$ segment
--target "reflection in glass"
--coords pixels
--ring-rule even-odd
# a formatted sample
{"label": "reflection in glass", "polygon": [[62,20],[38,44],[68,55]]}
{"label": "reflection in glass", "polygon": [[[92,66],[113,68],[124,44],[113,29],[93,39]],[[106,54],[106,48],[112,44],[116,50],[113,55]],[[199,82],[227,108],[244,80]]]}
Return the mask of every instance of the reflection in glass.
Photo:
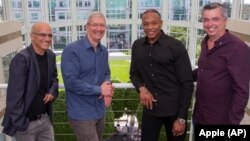
{"label": "reflection in glass", "polygon": [[140,19],[144,11],[148,9],[155,9],[160,12],[162,8],[161,6],[162,4],[162,0],[138,0],[137,3],[138,9],[137,7],[138,11],[138,18]]}
{"label": "reflection in glass", "polygon": [[106,10],[106,15],[107,19],[131,19],[132,16],[131,11],[131,4],[132,0],[107,0],[106,2],[107,12]]}
{"label": "reflection in glass", "polygon": [[186,21],[190,20],[191,14],[190,16],[191,10],[191,1],[189,0],[170,0],[169,3],[169,17],[167,17],[171,20]]}
{"label": "reflection in glass", "polygon": [[131,48],[131,25],[121,24],[111,24],[113,25],[108,25],[108,29],[106,33],[107,33],[107,45],[108,49],[112,52],[125,52],[129,49]]}
{"label": "reflection in glass", "polygon": [[243,20],[250,20],[250,0],[241,0],[240,9],[240,17],[239,18]]}

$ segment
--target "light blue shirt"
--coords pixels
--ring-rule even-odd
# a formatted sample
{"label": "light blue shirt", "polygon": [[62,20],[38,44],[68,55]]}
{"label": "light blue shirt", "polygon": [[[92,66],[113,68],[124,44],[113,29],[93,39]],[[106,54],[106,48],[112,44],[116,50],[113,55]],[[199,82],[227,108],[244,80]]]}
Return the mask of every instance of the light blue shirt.
{"label": "light blue shirt", "polygon": [[100,87],[102,83],[106,81],[110,81],[110,70],[108,62],[108,53],[107,49],[103,45],[99,44],[95,52],[94,49],[91,45],[86,36],[84,39],[76,41],[70,44],[63,50],[62,57],[61,67],[66,93],[66,106],[68,115],[71,119],[80,120],[91,120],[103,118],[105,110],[104,100],[99,98],[101,93],[101,89]]}

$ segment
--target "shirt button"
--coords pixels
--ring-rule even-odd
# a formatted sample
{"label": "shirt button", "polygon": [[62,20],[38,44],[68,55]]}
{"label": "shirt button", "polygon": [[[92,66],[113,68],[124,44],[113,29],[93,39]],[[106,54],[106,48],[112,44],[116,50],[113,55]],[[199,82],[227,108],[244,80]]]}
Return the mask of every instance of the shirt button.
{"label": "shirt button", "polygon": [[150,64],[151,68],[153,65],[154,64]]}
{"label": "shirt button", "polygon": [[148,55],[151,56],[151,54]]}
{"label": "shirt button", "polygon": [[159,94],[155,93],[156,96]]}
{"label": "shirt button", "polygon": [[152,74],[152,77],[154,77],[154,74]]}

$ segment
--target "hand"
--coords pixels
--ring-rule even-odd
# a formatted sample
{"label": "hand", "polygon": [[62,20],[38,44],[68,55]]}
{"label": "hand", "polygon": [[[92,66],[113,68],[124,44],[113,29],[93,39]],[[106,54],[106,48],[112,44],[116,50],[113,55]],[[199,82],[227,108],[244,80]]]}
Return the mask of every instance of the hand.
{"label": "hand", "polygon": [[111,96],[112,97],[114,92],[114,88],[111,83],[112,82],[106,81],[102,83],[101,88],[101,97],[104,96]]}
{"label": "hand", "polygon": [[43,100],[45,104],[49,102],[52,102],[54,100],[54,96],[51,94],[47,93],[44,98]]}
{"label": "hand", "polygon": [[153,102],[155,102],[158,100],[155,100],[153,96],[148,90],[145,86],[143,86],[139,88],[140,94],[140,100],[141,104],[147,108],[152,110],[153,108]]}
{"label": "hand", "polygon": [[186,123],[182,124],[180,123],[178,117],[173,124],[173,129],[172,130],[173,136],[180,136],[184,134],[185,133]]}

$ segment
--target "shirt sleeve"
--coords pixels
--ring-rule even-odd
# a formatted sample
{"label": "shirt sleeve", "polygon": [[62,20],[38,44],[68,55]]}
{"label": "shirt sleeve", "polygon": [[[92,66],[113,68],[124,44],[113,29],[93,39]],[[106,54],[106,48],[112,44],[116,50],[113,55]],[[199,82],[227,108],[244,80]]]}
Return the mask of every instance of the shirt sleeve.
{"label": "shirt sleeve", "polygon": [[29,123],[28,118],[26,118],[25,112],[24,108],[25,108],[24,100],[25,88],[28,75],[28,68],[27,61],[23,55],[19,54],[17,54],[12,60],[9,69],[9,79],[7,91],[6,103],[9,114],[12,124],[17,130],[22,131],[26,130],[28,127]]}
{"label": "shirt sleeve", "polygon": [[180,98],[180,103],[178,117],[181,118],[186,119],[187,117],[190,104],[193,92],[193,86],[194,88],[193,81],[192,70],[190,60],[187,52],[185,48],[182,44],[183,43],[177,43],[175,49],[176,47],[175,54],[175,70],[177,75],[178,81],[179,79],[181,93]]}
{"label": "shirt sleeve", "polygon": [[133,84],[138,92],[139,92],[139,88],[142,86],[144,86],[144,83],[141,77],[139,72],[138,67],[136,64],[135,53],[135,46],[133,43],[131,56],[130,71],[130,79]]}
{"label": "shirt sleeve", "polygon": [[250,48],[246,46],[239,46],[238,50],[234,52],[228,60],[228,69],[232,77],[233,81],[232,86],[233,90],[232,101],[231,107],[229,108],[228,115],[229,119],[228,123],[233,124],[239,124],[242,119],[244,115],[244,111],[248,101],[249,95],[249,89],[250,69],[250,62],[245,60],[250,60]]}

